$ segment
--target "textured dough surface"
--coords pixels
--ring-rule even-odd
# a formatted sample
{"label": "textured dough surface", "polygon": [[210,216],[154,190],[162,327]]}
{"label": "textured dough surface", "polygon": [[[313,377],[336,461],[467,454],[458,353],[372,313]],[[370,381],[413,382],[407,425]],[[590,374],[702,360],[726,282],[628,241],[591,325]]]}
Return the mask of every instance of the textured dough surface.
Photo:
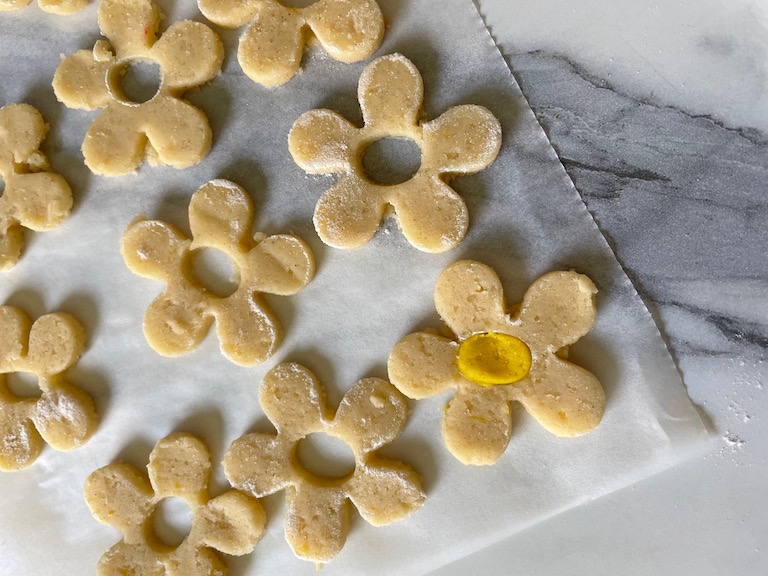
{"label": "textured dough surface", "polygon": [[[246,366],[257,364],[269,358],[276,350],[281,338],[281,327],[260,298],[259,294],[293,295],[303,289],[314,276],[314,260],[310,249],[303,241],[293,235],[274,235],[258,240],[251,233],[254,210],[251,199],[243,189],[230,181],[215,180],[205,184],[192,195],[189,208],[189,217],[192,239],[188,239],[173,226],[158,220],[139,220],[129,227],[121,240],[121,252],[129,269],[138,275],[164,282],[167,289],[149,306],[144,319],[144,332],[150,346],[163,356],[178,356],[198,347],[215,319],[222,352],[233,362]],[[192,271],[191,260],[200,248],[216,249],[227,255],[239,271],[239,285],[231,295],[223,297],[208,290]]]}
{"label": "textured dough surface", "polygon": [[[478,172],[494,161],[501,147],[501,127],[496,117],[484,107],[475,105],[457,105],[430,122],[422,122],[423,81],[418,69],[401,54],[391,54],[377,59],[367,66],[359,79],[358,96],[364,120],[363,128],[358,128],[334,111],[323,109],[312,110],[301,115],[294,123],[289,134],[289,150],[295,162],[309,174],[339,174],[338,182],[320,198],[314,213],[315,228],[324,243],[338,248],[353,249],[363,246],[372,238],[387,213],[388,207],[392,207],[403,235],[415,247],[426,252],[444,252],[457,246],[465,236],[469,223],[466,203],[447,183],[453,176]],[[362,155],[369,146],[382,138],[410,139],[421,148],[421,166],[410,179],[400,184],[384,185],[370,180],[362,166]]]}
{"label": "textured dough surface", "polygon": [[[88,6],[89,0],[38,0],[38,4],[41,10],[50,13],[61,15],[68,15],[76,13]],[[0,0],[0,12],[16,10],[26,7],[31,3],[31,0]]]}
{"label": "textured dough surface", "polygon": [[[123,539],[102,555],[96,569],[100,576],[112,576],[117,574],[198,576],[223,575],[227,573],[226,566],[214,550],[236,556],[250,553],[263,534],[266,518],[262,505],[250,495],[233,490],[211,499],[208,486],[211,468],[210,455],[206,446],[194,436],[177,433],[160,440],[150,454],[147,475],[130,465],[119,462],[102,467],[88,476],[84,488],[84,497],[94,517],[100,522],[111,526],[122,533]],[[168,546],[155,531],[152,515],[165,498],[179,498],[192,509],[192,521],[190,531],[178,546]]]}
{"label": "textured dough surface", "polygon": [[[493,465],[507,448],[513,424],[508,404],[516,400],[545,428],[557,436],[570,437],[588,433],[600,422],[605,406],[604,390],[598,380],[588,371],[564,359],[564,350],[587,333],[595,321],[596,311],[594,299],[597,289],[588,277],[572,271],[546,273],[531,284],[514,314],[508,314],[500,281],[494,270],[479,262],[466,260],[454,263],[445,269],[437,280],[434,296],[437,311],[456,336],[452,339],[425,332],[410,334],[396,344],[388,360],[389,379],[398,389],[411,398],[426,398],[453,388],[457,391],[446,407],[442,424],[443,437],[450,452],[464,464]],[[514,383],[488,386],[470,380],[460,371],[457,359],[461,343],[475,334],[497,333],[512,336],[526,344],[531,354],[530,370],[525,377]]]}
{"label": "textured dough surface", "polygon": [[49,230],[59,225],[69,216],[73,201],[71,189],[63,177],[50,171],[47,159],[39,148],[49,129],[39,112],[29,104],[11,104],[0,108],[0,177],[4,184],[4,190],[0,198],[0,271],[14,267],[21,255],[24,243],[23,228],[38,231]]}
{"label": "textured dough surface", "polygon": [[[21,309],[9,306],[0,306],[0,471],[15,471],[31,465],[39,455],[45,443],[58,450],[67,451],[81,446],[90,438],[98,423],[98,417],[92,400],[87,394],[65,380],[61,373],[75,364],[85,348],[86,334],[80,323],[68,313],[53,313],[42,316],[33,323]],[[35,375],[42,393],[39,398],[18,397],[8,386],[7,376],[15,371]]]}
{"label": "textured dough surface", "polygon": [[[210,28],[198,22],[182,21],[174,23],[164,33],[158,34],[162,13],[151,0],[100,0],[98,16],[101,32],[110,41],[98,40],[92,51],[81,50],[63,60],[54,74],[53,86],[56,97],[68,107],[87,110],[103,109],[86,134],[82,149],[86,164],[94,173],[109,176],[117,176],[133,172],[146,156],[151,164],[162,164],[181,169],[197,164],[210,150],[212,139],[209,123],[204,113],[181,98],[184,92],[207,82],[220,73],[224,55],[223,43]],[[124,95],[120,80],[130,65],[147,61],[158,65],[161,75],[160,85],[155,95],[144,103],[133,102]]]}
{"label": "textured dough surface", "polygon": [[[252,433],[235,440],[226,452],[223,463],[226,476],[234,486],[260,497],[285,489],[287,508],[285,526],[285,538],[299,558],[319,563],[331,561],[343,548],[349,528],[349,501],[353,504],[365,520],[376,527],[404,519],[421,506],[425,498],[419,475],[405,463],[380,457],[376,450],[392,441],[401,433],[407,418],[406,400],[389,382],[376,378],[363,378],[347,392],[334,416],[326,406],[324,388],[307,368],[295,363],[283,363],[266,374],[259,391],[259,400],[263,410],[277,430],[277,435]],[[355,455],[355,470],[340,479],[320,476],[307,470],[296,455],[300,441],[312,433],[324,433],[344,442]]]}

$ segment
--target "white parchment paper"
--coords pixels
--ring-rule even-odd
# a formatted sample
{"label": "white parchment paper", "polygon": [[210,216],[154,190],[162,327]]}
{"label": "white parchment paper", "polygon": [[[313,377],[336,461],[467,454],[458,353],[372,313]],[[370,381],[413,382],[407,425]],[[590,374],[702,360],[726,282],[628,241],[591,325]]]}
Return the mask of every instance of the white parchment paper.
{"label": "white parchment paper", "polygon": [[[0,104],[23,101],[38,106],[52,128],[45,147],[55,169],[65,175],[76,194],[73,216],[54,232],[28,235],[27,250],[16,268],[0,275],[0,302],[22,307],[34,317],[57,309],[75,314],[87,328],[91,343],[69,378],[94,396],[103,422],[87,446],[67,454],[48,449],[29,470],[0,475],[0,572],[10,574],[93,574],[99,556],[120,538],[116,532],[92,519],[80,492],[88,473],[120,458],[142,468],[155,441],[176,430],[196,433],[209,444],[216,464],[231,441],[248,430],[270,430],[256,398],[262,375],[283,360],[299,361],[314,370],[327,387],[332,405],[361,376],[385,376],[386,355],[401,337],[417,329],[440,326],[431,297],[435,279],[446,265],[460,258],[475,258],[495,267],[506,286],[508,302],[518,302],[528,284],[546,270],[574,268],[591,276],[598,286],[599,319],[590,334],[572,348],[572,357],[599,377],[607,391],[607,409],[601,426],[585,437],[563,440],[550,435],[519,409],[510,448],[495,467],[463,467],[444,449],[439,430],[445,396],[415,403],[405,433],[384,451],[409,462],[422,474],[429,497],[421,510],[400,524],[375,529],[356,516],[345,548],[322,574],[422,574],[562,511],[638,480],[682,460],[705,442],[706,434],[651,317],[578,196],[470,0],[382,0],[389,27],[380,55],[399,51],[412,60],[425,76],[425,117],[432,119],[453,105],[473,103],[487,106],[502,122],[505,143],[496,162],[481,173],[453,181],[470,208],[471,228],[464,242],[451,253],[429,256],[408,246],[391,220],[364,249],[348,253],[323,246],[310,225],[315,201],[334,180],[304,175],[287,152],[287,132],[300,113],[316,107],[331,107],[360,123],[355,86],[365,63],[341,65],[315,50],[306,58],[304,72],[283,87],[267,91],[244,77],[234,57],[238,31],[220,31],[228,50],[223,74],[189,98],[209,115],[214,132],[214,150],[200,165],[183,171],[145,166],[135,175],[111,179],[90,175],[78,150],[94,113],[66,109],[57,102],[49,86],[60,55],[91,47],[99,37],[94,6],[69,19],[44,14],[35,6],[0,17]],[[146,345],[141,327],[144,310],[163,286],[129,273],[118,252],[120,234],[138,214],[164,219],[188,232],[187,209],[190,196],[202,183],[214,178],[231,178],[252,193],[257,209],[256,229],[268,233],[295,232],[312,245],[319,269],[313,284],[293,298],[268,297],[287,335],[277,355],[261,366],[248,369],[234,366],[221,355],[213,332],[195,352],[177,359],[161,358]],[[282,534],[283,496],[279,493],[266,499],[268,531],[251,556],[228,560],[232,575],[315,574],[315,566],[295,559]],[[169,22],[184,17],[204,21],[192,3],[159,2]],[[212,488],[215,494],[228,487],[218,466]]]}

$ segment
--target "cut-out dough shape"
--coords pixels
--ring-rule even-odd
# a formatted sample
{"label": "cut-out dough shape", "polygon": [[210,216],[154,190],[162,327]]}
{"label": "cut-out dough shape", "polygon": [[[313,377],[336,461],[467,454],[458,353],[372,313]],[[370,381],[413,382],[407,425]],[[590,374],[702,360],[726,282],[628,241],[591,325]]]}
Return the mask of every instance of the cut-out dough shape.
{"label": "cut-out dough shape", "polygon": [[0,197],[0,270],[10,269],[17,263],[24,246],[23,229],[46,231],[58,226],[68,217],[73,203],[71,189],[63,177],[50,171],[47,159],[39,148],[49,129],[39,112],[29,104],[12,104],[0,108],[0,177],[4,183],[5,190]]}
{"label": "cut-out dough shape", "polygon": [[240,39],[238,57],[241,68],[253,81],[268,87],[274,87],[285,83],[299,72],[306,42],[311,33],[332,58],[344,62],[356,62],[372,56],[381,44],[384,32],[384,20],[380,9],[375,0],[320,0],[303,9],[283,6],[278,0],[198,0],[199,9],[212,22],[223,27],[234,28],[250,23]]}
{"label": "cut-out dough shape", "polygon": [[[32,324],[30,318],[20,309],[9,306],[0,306],[0,470],[13,471],[28,467],[37,459],[45,443],[57,450],[66,451],[78,448],[90,438],[99,422],[92,399],[84,392],[64,379],[62,373],[76,362],[85,349],[86,337],[84,329],[74,317],[64,313],[53,313],[42,316]],[[16,396],[7,385],[7,375],[16,372],[31,373],[37,377],[42,394],[39,398],[25,398]]]}
{"label": "cut-out dough shape", "polygon": [[[94,517],[100,522],[110,526],[122,533],[123,539],[107,551],[98,562],[97,573],[101,576],[124,574],[148,576],[207,576],[228,574],[226,566],[214,550],[236,556],[251,553],[263,534],[266,518],[261,504],[254,498],[240,491],[232,490],[210,499],[209,484],[211,465],[208,449],[199,439],[187,434],[172,434],[158,442],[150,454],[146,475],[127,463],[113,463],[91,473],[85,482],[84,497]],[[162,500],[175,497],[182,500],[192,509],[192,520],[190,532],[177,547],[167,545],[156,534],[153,525],[153,513]]]}
{"label": "cut-out dough shape", "polygon": [[[188,21],[175,22],[158,38],[161,12],[151,0],[101,0],[98,13],[99,26],[103,35],[110,41],[98,40],[92,51],[81,50],[63,60],[54,74],[53,87],[57,98],[68,107],[87,110],[103,109],[87,132],[82,147],[86,165],[95,173],[108,176],[117,176],[133,172],[146,156],[150,163],[185,168],[198,163],[210,151],[212,135],[208,121],[203,112],[180,97],[184,92],[207,82],[220,73],[224,55],[223,46],[218,36],[204,24]],[[162,81],[157,92],[148,102],[137,103],[126,100],[119,81],[129,65],[137,61],[148,61],[159,65]]]}
{"label": "cut-out dough shape", "polygon": [[[362,379],[347,392],[334,416],[326,407],[324,388],[309,370],[295,363],[283,363],[267,373],[260,387],[259,400],[263,411],[276,428],[277,434],[250,433],[234,441],[225,455],[223,464],[226,476],[234,486],[260,497],[285,489],[286,504],[285,537],[296,555],[300,558],[318,563],[329,562],[340,552],[346,540],[349,523],[349,499],[363,518],[374,526],[381,526],[404,519],[421,506],[425,498],[419,475],[406,464],[379,456],[376,450],[398,437],[408,417],[406,399],[387,381],[375,378]],[[299,442],[312,433],[324,433],[345,442],[355,455],[355,470],[343,478],[329,478],[312,474],[301,465],[296,455]]]}
{"label": "cut-out dough shape", "polygon": [[[512,315],[507,313],[500,280],[493,269],[476,261],[459,261],[446,268],[437,280],[434,296],[437,312],[456,336],[456,340],[424,332],[410,334],[396,344],[387,362],[390,381],[406,395],[415,399],[430,397],[454,388],[457,392],[446,407],[442,425],[442,434],[449,451],[464,464],[492,465],[501,457],[509,442],[512,426],[509,403],[516,400],[545,428],[558,436],[571,437],[589,433],[600,421],[605,407],[605,396],[601,384],[590,372],[564,359],[563,349],[574,343],[588,332],[595,320],[594,296],[597,291],[589,277],[573,272],[551,272],[540,277],[527,290],[517,312]],[[460,344],[476,334],[503,334],[520,340],[530,352],[530,367],[527,374],[514,383],[494,385],[471,381],[459,367]],[[522,355],[516,346],[511,354],[521,361]],[[488,358],[491,366],[498,359]],[[477,358],[471,363],[478,368]]]}
{"label": "cut-out dough shape", "polygon": [[[294,123],[289,135],[289,150],[296,163],[309,174],[340,174],[337,183],[321,197],[315,209],[314,223],[321,240],[336,248],[353,249],[365,245],[375,234],[389,206],[393,207],[400,227],[407,240],[418,249],[428,252],[442,252],[452,249],[464,238],[468,225],[468,211],[463,200],[446,182],[454,176],[478,172],[493,162],[501,147],[501,127],[494,115],[484,107],[473,105],[455,106],[431,122],[422,123],[423,80],[417,68],[402,55],[394,54],[379,58],[366,67],[359,80],[358,95],[364,121],[364,127],[359,129],[333,110],[317,109],[304,113]],[[372,182],[362,169],[362,154],[369,145],[385,137],[409,138],[421,147],[421,165],[412,178],[400,184],[383,185]]]}
{"label": "cut-out dough shape", "polygon": [[[46,12],[61,15],[70,15],[80,11],[88,5],[89,0],[38,0],[38,4],[40,9]],[[32,0],[0,0],[0,12],[5,11],[10,11],[22,9],[30,4]]]}
{"label": "cut-out dough shape", "polygon": [[[165,282],[168,288],[149,306],[144,319],[144,333],[151,347],[164,356],[176,356],[189,352],[200,344],[215,318],[222,351],[230,360],[240,365],[250,366],[264,361],[275,352],[281,337],[280,325],[261,301],[259,294],[293,295],[303,289],[314,276],[314,259],[309,247],[300,239],[291,235],[273,235],[256,241],[250,234],[254,213],[253,203],[247,193],[234,183],[224,180],[215,180],[205,184],[193,194],[189,208],[189,221],[193,239],[188,239],[174,227],[162,221],[141,220],[131,225],[122,238],[121,251],[126,264],[135,274]],[[190,266],[194,251],[201,248],[212,248],[224,252],[235,264],[239,271],[239,285],[232,295],[221,297],[207,290],[193,274]]]}

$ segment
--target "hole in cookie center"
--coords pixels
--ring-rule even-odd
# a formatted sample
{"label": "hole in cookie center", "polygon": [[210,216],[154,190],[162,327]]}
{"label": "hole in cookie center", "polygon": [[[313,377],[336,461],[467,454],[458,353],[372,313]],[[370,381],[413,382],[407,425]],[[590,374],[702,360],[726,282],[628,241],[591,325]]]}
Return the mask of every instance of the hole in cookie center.
{"label": "hole in cookie center", "polygon": [[1,199],[3,195],[5,190],[5,182],[1,175],[0,178],[0,197]]}
{"label": "hole in cookie center", "polygon": [[281,0],[281,4],[286,7],[291,8],[305,8],[317,2],[319,0]]}
{"label": "hole in cookie center", "polygon": [[352,473],[355,468],[355,459],[352,451],[347,444],[333,437],[323,433],[315,433],[307,436],[299,442],[296,454],[300,464],[309,472],[320,477],[335,479],[342,478]]}
{"label": "hole in cookie center", "polygon": [[202,286],[219,297],[228,297],[237,290],[240,279],[239,269],[233,261],[224,252],[211,248],[201,248],[193,251],[191,256],[192,268],[195,277]]}
{"label": "hole in cookie center", "polygon": [[387,137],[376,141],[369,145],[365,150],[362,157],[362,167],[367,177],[375,183],[389,185],[402,183],[410,179],[418,171],[421,161],[421,150],[416,142],[408,138],[401,138]]}
{"label": "hole in cookie center", "polygon": [[114,95],[119,99],[130,104],[140,104],[149,101],[159,92],[162,76],[160,66],[149,60],[136,59],[128,61],[115,67],[111,72],[110,81],[110,86]]}
{"label": "hole in cookie center", "polygon": [[39,386],[38,381],[38,377],[34,374],[22,372],[13,372],[6,375],[6,385],[11,394],[19,398],[38,398],[42,396],[42,391]]}
{"label": "hole in cookie center", "polygon": [[154,512],[153,518],[154,530],[158,538],[165,544],[169,546],[176,547],[181,544],[188,535],[191,529],[193,513],[190,507],[182,500],[178,498],[166,498],[159,503]]}

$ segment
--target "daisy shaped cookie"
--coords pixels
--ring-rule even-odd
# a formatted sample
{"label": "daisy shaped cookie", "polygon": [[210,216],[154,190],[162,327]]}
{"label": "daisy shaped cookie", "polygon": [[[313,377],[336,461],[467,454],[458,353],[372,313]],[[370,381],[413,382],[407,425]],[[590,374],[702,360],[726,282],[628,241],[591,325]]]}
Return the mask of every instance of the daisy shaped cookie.
{"label": "daisy shaped cookie", "polygon": [[[38,0],[38,4],[41,10],[50,13],[61,15],[68,15],[73,14],[88,6],[89,0]],[[21,9],[29,5],[32,0],[0,0],[0,11],[9,11]]]}
{"label": "daisy shaped cookie", "polygon": [[71,189],[62,176],[49,171],[48,161],[39,148],[49,129],[39,112],[32,106],[25,104],[12,104],[0,108],[0,181],[4,186],[4,190],[0,189],[0,270],[9,269],[17,263],[24,245],[23,228],[38,231],[49,230],[59,225],[68,217],[73,203]]}
{"label": "daisy shaped cookie", "polygon": [[284,84],[299,72],[303,53],[308,40],[313,36],[332,58],[344,62],[356,62],[371,56],[381,46],[384,30],[384,20],[380,9],[375,0],[319,0],[304,8],[285,7],[279,0],[198,0],[199,9],[211,21],[220,26],[234,28],[249,24],[239,41],[238,60],[243,70],[253,81],[268,87]]}
{"label": "daisy shaped cookie", "polygon": [[[0,471],[15,471],[29,466],[37,459],[45,443],[58,450],[67,451],[79,447],[90,438],[98,422],[98,418],[92,400],[87,394],[64,379],[61,373],[75,364],[85,348],[86,333],[76,319],[65,313],[54,313],[41,316],[32,324],[28,316],[18,308],[3,305],[0,309]],[[37,398],[16,396],[8,384],[8,375],[20,372],[36,375],[42,394]]]}
{"label": "daisy shaped cookie", "polygon": [[[297,164],[309,174],[340,174],[337,183],[321,197],[315,209],[314,223],[321,240],[337,248],[353,249],[365,245],[376,232],[390,205],[393,209],[403,234],[414,247],[427,252],[444,252],[454,247],[464,238],[468,225],[468,211],[463,199],[446,183],[453,176],[476,173],[491,164],[498,154],[501,144],[501,125],[490,111],[480,106],[464,105],[453,107],[434,120],[422,124],[423,80],[417,68],[402,55],[394,54],[375,59],[363,72],[359,80],[358,95],[365,125],[359,129],[334,111],[323,109],[312,110],[297,118],[289,134],[289,150]],[[368,178],[362,166],[362,155],[368,146],[386,137],[410,139],[421,148],[421,163],[417,172],[407,181],[393,185],[381,185]]]}
{"label": "daisy shaped cookie", "polygon": [[[277,366],[266,375],[259,390],[259,399],[262,409],[278,431],[276,435],[256,433],[247,434],[232,443],[223,461],[226,476],[233,485],[258,497],[285,490],[286,503],[285,536],[294,553],[300,558],[318,563],[329,562],[340,552],[346,540],[349,522],[349,500],[353,503],[363,518],[374,526],[381,526],[404,519],[421,506],[425,498],[418,474],[406,464],[380,457],[376,450],[398,437],[408,416],[406,401],[388,382],[375,378],[362,379],[347,392],[334,416],[326,406],[324,389],[309,370],[298,364],[286,363]],[[303,438],[315,433],[323,433],[344,442],[354,453],[355,465],[353,472],[337,478],[317,475],[306,468],[296,454]]]}
{"label": "daisy shaped cookie", "polygon": [[530,286],[513,314],[507,313],[500,281],[493,269],[476,261],[459,261],[446,268],[437,281],[434,295],[437,311],[457,338],[451,339],[425,332],[410,334],[397,343],[388,360],[389,377],[396,387],[411,398],[421,399],[455,388],[456,393],[446,407],[442,424],[442,434],[449,451],[464,464],[493,465],[504,452],[510,439],[512,424],[509,403],[516,400],[546,429],[559,436],[579,436],[592,430],[601,420],[605,404],[604,390],[593,374],[565,359],[565,349],[587,333],[595,321],[594,285],[588,277],[574,272],[551,272],[539,278]]}
{"label": "daisy shaped cookie", "polygon": [[[234,183],[224,180],[215,180],[205,184],[192,195],[189,208],[189,220],[192,236],[191,241],[169,223],[153,220],[141,220],[130,226],[122,238],[121,252],[129,269],[139,275],[164,282],[167,289],[149,306],[144,319],[144,332],[149,345],[163,356],[176,356],[189,352],[200,344],[215,319],[222,352],[238,365],[249,366],[262,362],[272,355],[279,344],[281,333],[279,324],[261,301],[260,294],[292,295],[303,289],[314,276],[314,261],[309,246],[293,235],[251,236],[251,229],[254,213],[252,201],[246,192]],[[192,261],[198,250],[207,248],[221,251],[233,262],[239,274],[239,285],[230,295],[221,296],[205,287],[192,269]]]}
{"label": "daisy shaped cookie", "polygon": [[[93,515],[99,522],[111,526],[123,534],[123,539],[107,551],[98,562],[97,573],[101,576],[123,575],[162,576],[223,576],[228,573],[226,566],[214,550],[231,555],[242,555],[251,553],[264,531],[265,514],[260,502],[245,493],[232,490],[214,498],[210,497],[208,486],[211,468],[210,455],[205,445],[195,437],[184,434],[172,434],[158,442],[150,455],[147,476],[132,466],[124,463],[110,464],[93,472],[85,481],[84,497]],[[153,515],[163,499],[181,499],[192,511],[191,530],[178,546],[166,544],[156,533]]]}
{"label": "daisy shaped cookie", "polygon": [[[209,28],[201,23],[184,21],[174,23],[158,38],[161,13],[152,0],[101,0],[97,17],[101,31],[110,41],[98,40],[92,51],[82,50],[64,59],[56,71],[52,84],[57,98],[68,107],[87,110],[103,109],[87,132],[82,148],[86,165],[95,173],[110,176],[122,175],[134,171],[146,156],[151,164],[162,164],[184,169],[199,162],[211,148],[211,131],[205,114],[180,97],[184,92],[207,82],[220,73],[224,55],[223,46],[218,36]],[[131,101],[124,93],[121,80],[130,67],[143,62],[155,63],[160,69],[161,81],[155,95],[143,103]]]}

